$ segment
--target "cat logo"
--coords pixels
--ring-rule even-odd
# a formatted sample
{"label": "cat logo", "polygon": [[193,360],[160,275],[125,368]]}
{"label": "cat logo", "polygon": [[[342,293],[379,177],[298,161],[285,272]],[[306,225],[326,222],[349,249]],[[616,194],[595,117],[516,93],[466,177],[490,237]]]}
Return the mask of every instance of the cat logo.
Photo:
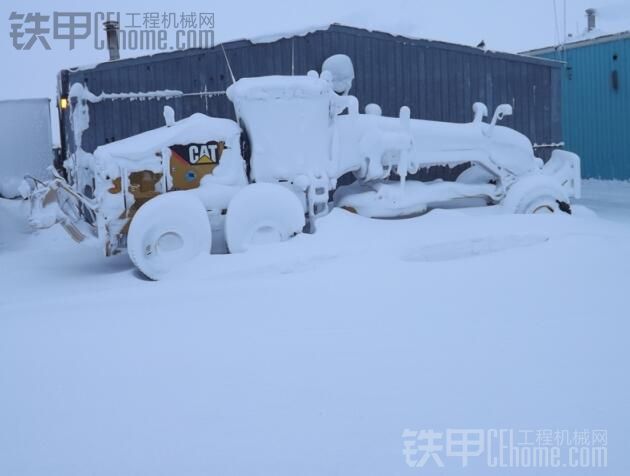
{"label": "cat logo", "polygon": [[217,150],[218,144],[214,143],[210,143],[208,144],[201,144],[203,145],[193,144],[189,145],[188,150],[188,159],[189,163],[194,165],[199,164],[213,164],[217,163]]}
{"label": "cat logo", "polygon": [[219,163],[223,150],[227,148],[223,141],[210,141],[206,143],[192,143],[184,145],[174,145],[170,147],[172,152],[176,154],[182,160],[193,166],[202,165],[216,165]]}
{"label": "cat logo", "polygon": [[185,190],[198,187],[202,178],[206,175],[211,174],[215,167],[220,163],[223,152],[227,147],[223,141],[210,141],[205,143],[191,143],[183,145],[181,144],[171,146],[170,171],[170,175],[171,183],[170,190]]}

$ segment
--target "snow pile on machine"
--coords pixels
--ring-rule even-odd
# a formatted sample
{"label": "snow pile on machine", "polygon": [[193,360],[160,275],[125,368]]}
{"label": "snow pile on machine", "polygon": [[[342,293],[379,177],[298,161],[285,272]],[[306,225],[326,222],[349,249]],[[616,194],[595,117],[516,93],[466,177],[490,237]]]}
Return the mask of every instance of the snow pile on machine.
{"label": "snow pile on machine", "polygon": [[[531,142],[521,134],[497,123],[513,109],[508,105],[499,106],[489,124],[482,120],[489,114],[484,104],[473,105],[474,120],[464,125],[412,119],[410,108],[403,106],[398,117],[383,117],[379,105],[369,104],[361,114],[357,99],[348,94],[355,74],[349,57],[337,54],[325,61],[322,74],[311,71],[307,76],[242,78],[229,87],[226,94],[233,104],[239,122],[197,115],[175,122],[173,110],[164,110],[167,126],[100,147],[92,155],[80,150],[65,163],[68,181],[60,177],[33,192],[34,223],[39,213],[64,195],[75,209],[56,214],[56,219],[80,239],[86,226],[102,241],[108,256],[126,249],[137,267],[151,279],[160,279],[173,268],[203,252],[243,252],[253,244],[281,241],[303,231],[314,232],[316,219],[327,213],[331,205],[373,218],[392,218],[412,216],[441,205],[471,198],[502,206],[514,213],[570,212],[570,198],[579,196],[580,162],[576,154],[556,150],[548,164],[535,157]],[[456,165],[464,163],[473,164],[456,181],[423,183],[407,179],[408,175],[434,165]],[[76,100],[72,115],[77,117],[77,144],[87,124],[85,105]],[[352,185],[338,186],[338,178],[351,172],[357,179]],[[245,161],[243,150],[252,152]],[[77,86],[75,93],[88,94]]]}

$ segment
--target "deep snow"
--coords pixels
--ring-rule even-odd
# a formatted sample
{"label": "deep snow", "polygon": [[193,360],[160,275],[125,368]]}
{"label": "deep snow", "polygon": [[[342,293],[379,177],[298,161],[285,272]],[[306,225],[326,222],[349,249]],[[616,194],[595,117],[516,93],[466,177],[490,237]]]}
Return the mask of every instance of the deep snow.
{"label": "deep snow", "polygon": [[629,474],[627,429],[630,425],[628,286],[630,255],[630,184],[621,182],[584,182],[584,206],[577,206],[575,216],[520,216],[501,214],[498,208],[434,211],[422,217],[400,221],[369,220],[338,209],[318,223],[318,233],[236,255],[209,255],[159,283],[141,279],[126,257],[104,258],[93,244],[76,245],[58,228],[26,235],[22,202],[0,200],[0,474],[93,475],[210,475],[332,474],[351,475],[438,474],[430,461],[423,470],[406,467],[401,436],[404,429],[489,428],[540,429],[608,429],[609,463],[608,469],[489,470],[481,458],[463,470],[457,460],[447,459],[444,474]]}

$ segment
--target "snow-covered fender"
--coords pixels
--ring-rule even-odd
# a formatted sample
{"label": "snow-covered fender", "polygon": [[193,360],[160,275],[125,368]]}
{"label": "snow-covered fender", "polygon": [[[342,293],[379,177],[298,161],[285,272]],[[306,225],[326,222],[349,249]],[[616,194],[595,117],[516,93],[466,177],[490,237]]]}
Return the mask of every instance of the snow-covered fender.
{"label": "snow-covered fender", "polygon": [[551,158],[543,167],[543,173],[557,181],[563,188],[569,197],[580,199],[581,195],[581,163],[580,158],[577,154],[567,151],[558,149],[553,151]]}
{"label": "snow-covered fender", "polygon": [[539,172],[537,173],[532,173],[519,177],[507,190],[506,195],[501,203],[506,210],[512,213],[526,214],[529,213],[536,213],[543,211],[555,212],[560,211],[570,213],[569,195],[558,180],[551,176]]}

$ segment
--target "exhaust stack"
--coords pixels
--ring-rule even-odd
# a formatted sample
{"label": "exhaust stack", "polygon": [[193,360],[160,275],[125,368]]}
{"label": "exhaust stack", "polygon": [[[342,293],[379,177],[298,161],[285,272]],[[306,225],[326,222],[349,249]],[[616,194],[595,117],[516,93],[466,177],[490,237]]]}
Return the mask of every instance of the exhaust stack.
{"label": "exhaust stack", "polygon": [[593,31],[596,27],[596,11],[594,8],[590,8],[586,10],[587,20],[588,23],[587,30],[589,32]]}
{"label": "exhaust stack", "polygon": [[118,39],[119,25],[118,21],[107,21],[103,23],[103,24],[107,37],[107,43],[109,54],[109,60],[112,61],[120,59],[119,44]]}

